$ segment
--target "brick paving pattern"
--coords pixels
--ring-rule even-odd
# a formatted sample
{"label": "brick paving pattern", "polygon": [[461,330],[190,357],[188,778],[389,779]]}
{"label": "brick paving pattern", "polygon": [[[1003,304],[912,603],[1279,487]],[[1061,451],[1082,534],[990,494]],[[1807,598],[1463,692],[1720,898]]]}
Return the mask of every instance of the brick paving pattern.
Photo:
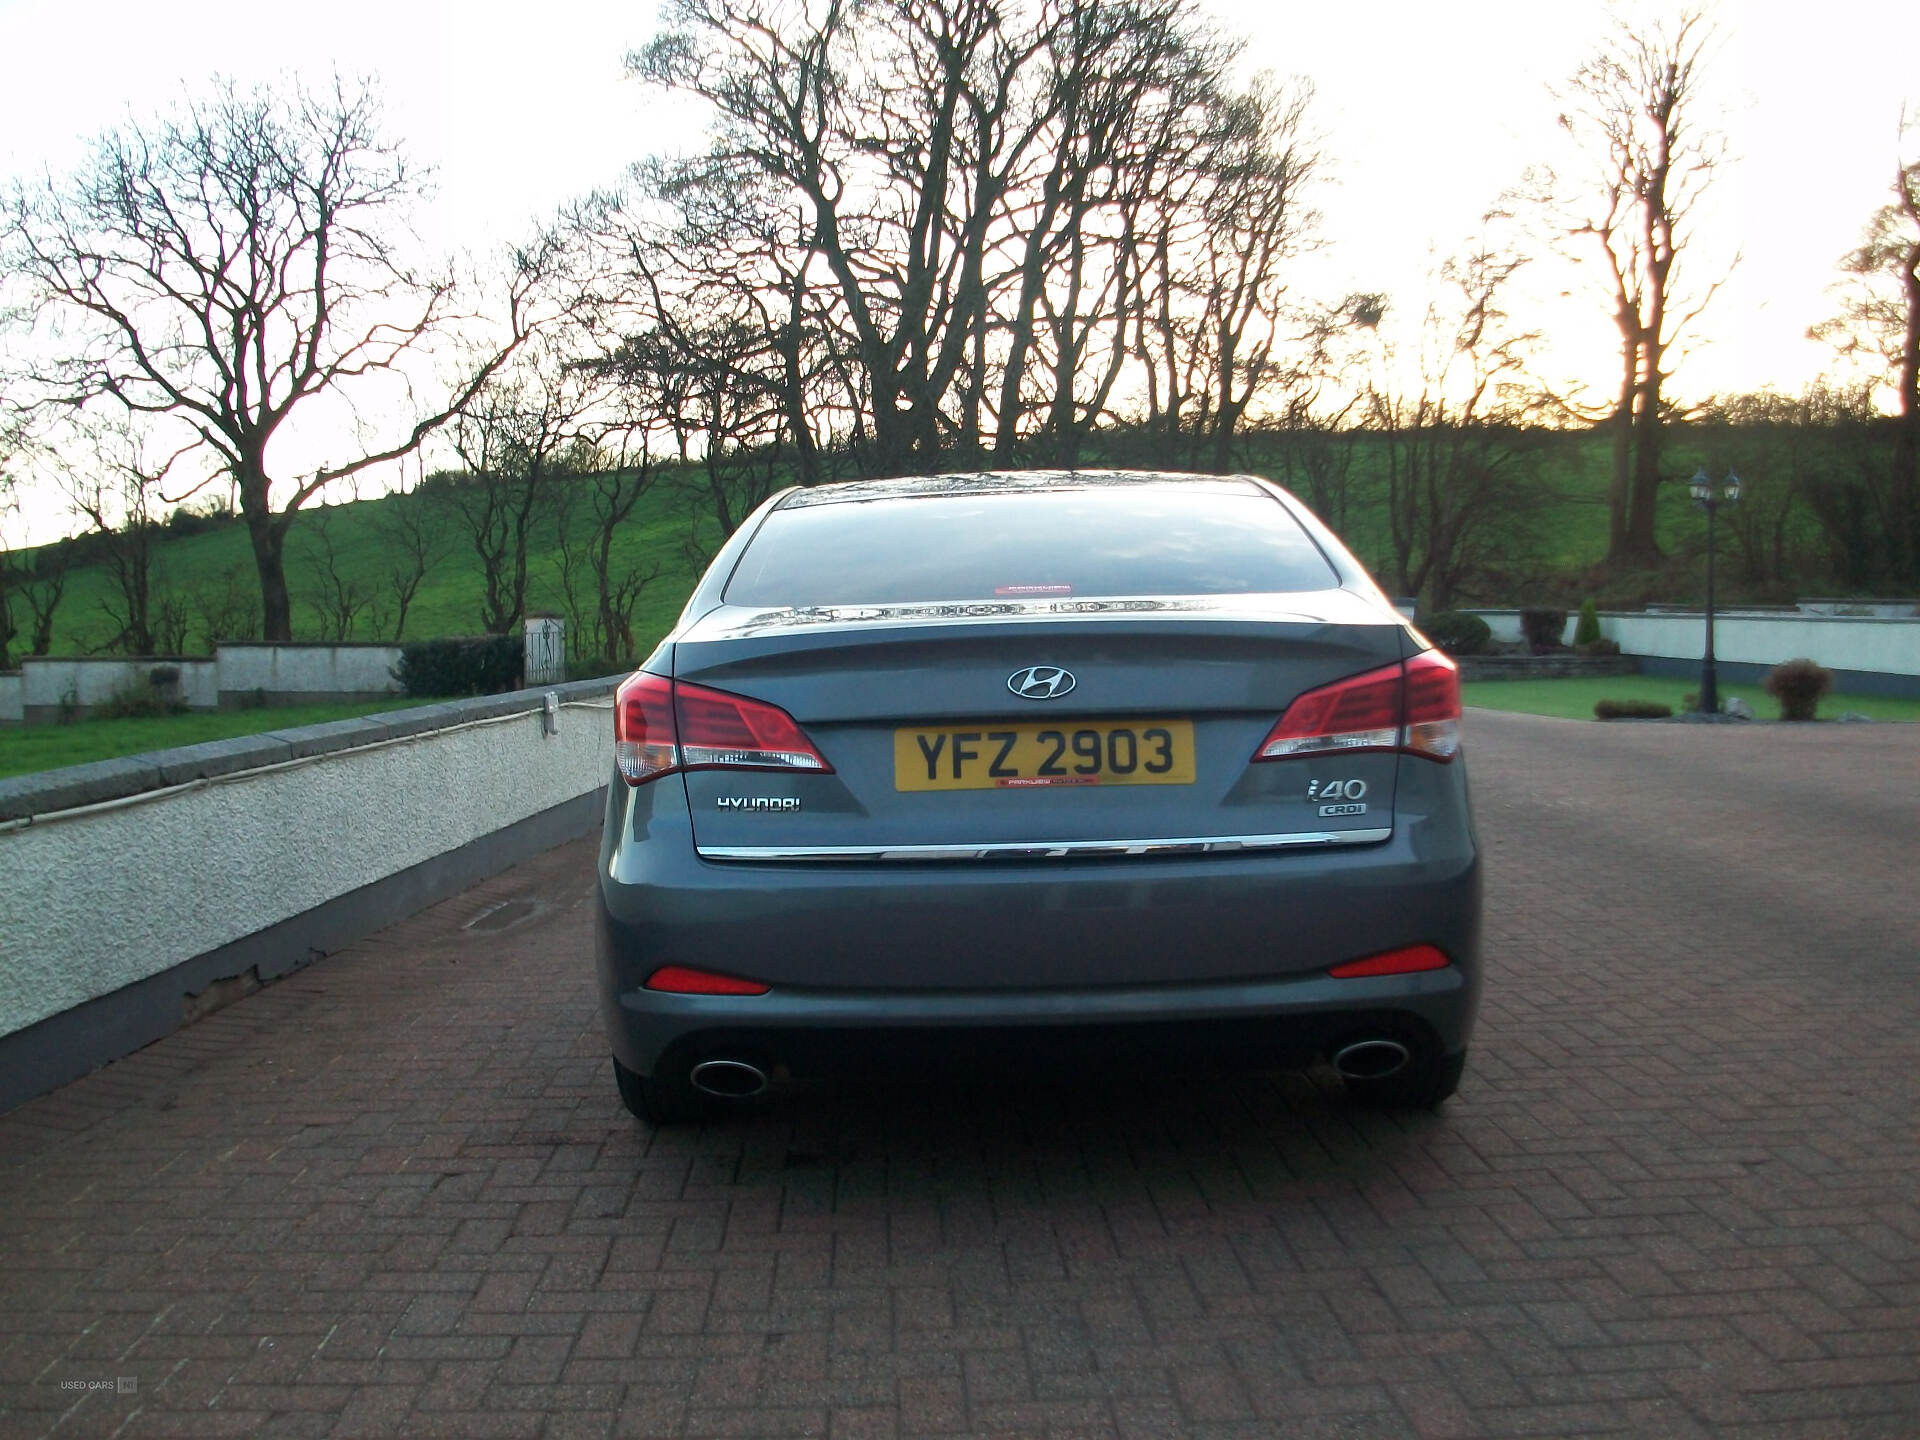
{"label": "brick paving pattern", "polygon": [[1910,1436],[1920,1432],[1920,727],[1607,727],[1473,713],[1470,751],[1489,872],[1488,1000],[1461,1095],[1440,1114],[1396,1117],[1349,1110],[1325,1075],[1146,1080],[1008,1090],[962,1085],[802,1093],[738,1123],[652,1135],[618,1108],[591,993],[588,842],[545,855],[0,1120],[0,1431],[8,1435],[570,1436]]}

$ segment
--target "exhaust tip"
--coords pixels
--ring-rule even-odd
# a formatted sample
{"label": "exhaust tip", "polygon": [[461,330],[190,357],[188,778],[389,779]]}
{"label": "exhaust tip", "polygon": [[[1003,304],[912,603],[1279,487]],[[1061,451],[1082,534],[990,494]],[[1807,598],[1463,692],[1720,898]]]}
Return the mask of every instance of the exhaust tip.
{"label": "exhaust tip", "polygon": [[689,1078],[694,1088],[708,1095],[728,1099],[746,1099],[758,1096],[768,1088],[768,1076],[759,1067],[746,1061],[734,1059],[709,1059],[693,1066]]}
{"label": "exhaust tip", "polygon": [[1412,1054],[1405,1045],[1390,1039],[1375,1038],[1352,1042],[1333,1054],[1332,1062],[1336,1071],[1345,1078],[1360,1080],[1384,1079],[1397,1073],[1409,1063]]}

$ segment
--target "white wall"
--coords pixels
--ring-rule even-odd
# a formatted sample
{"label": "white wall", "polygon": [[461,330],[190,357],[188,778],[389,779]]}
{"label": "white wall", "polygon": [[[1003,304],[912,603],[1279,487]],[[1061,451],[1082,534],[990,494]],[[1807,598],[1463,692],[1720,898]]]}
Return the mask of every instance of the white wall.
{"label": "white wall", "polygon": [[0,672],[0,723],[17,723],[23,720],[24,694],[24,681],[20,672]]}
{"label": "white wall", "polygon": [[[1718,660],[1771,666],[1792,658],[1808,657],[1831,669],[1920,676],[1920,620],[1785,614],[1744,615],[1736,613],[1715,615],[1715,652]],[[1704,617],[1700,614],[1601,614],[1602,631],[1630,655],[1698,660],[1704,653]]]}
{"label": "white wall", "polygon": [[[1827,668],[1920,677],[1920,618],[1846,616],[1780,611],[1745,612],[1736,610],[1716,612],[1715,647],[1717,660],[1771,666],[1787,659],[1809,657]],[[1619,644],[1623,654],[1691,660],[1702,659],[1704,648],[1704,616],[1700,611],[1640,612],[1600,612],[1601,634]],[[1496,640],[1516,642],[1522,639],[1518,610],[1475,610],[1487,622]],[[1562,641],[1570,644],[1577,615],[1571,612]]]}
{"label": "white wall", "polygon": [[189,707],[210,709],[218,706],[216,663],[212,660],[184,660],[143,658],[83,658],[27,657],[22,660],[23,707],[59,707],[71,698],[81,707],[99,706],[125,691],[149,692],[151,673],[157,666],[168,666],[179,670],[179,694]]}
{"label": "white wall", "polygon": [[582,795],[606,783],[610,770],[610,696],[563,705],[557,735],[547,735],[538,710],[214,779],[0,827],[0,1036],[99,997]]}
{"label": "white wall", "polygon": [[1920,601],[1908,599],[1876,599],[1860,600],[1811,598],[1798,601],[1796,609],[1811,614],[1831,614],[1896,618],[1920,617]]}
{"label": "white wall", "polygon": [[217,646],[218,690],[226,693],[264,691],[270,694],[398,694],[402,688],[392,673],[400,658],[399,645],[282,645],[231,643]]}

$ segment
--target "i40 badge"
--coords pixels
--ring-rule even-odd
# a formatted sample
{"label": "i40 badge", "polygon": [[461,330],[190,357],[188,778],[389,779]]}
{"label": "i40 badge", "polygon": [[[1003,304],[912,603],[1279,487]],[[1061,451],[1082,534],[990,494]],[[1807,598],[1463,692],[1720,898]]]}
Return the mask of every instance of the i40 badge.
{"label": "i40 badge", "polygon": [[1367,782],[1362,779],[1338,779],[1329,781],[1312,780],[1307,787],[1307,799],[1318,802],[1318,814],[1322,817],[1352,816],[1365,814],[1368,810],[1364,800],[1368,790]]}

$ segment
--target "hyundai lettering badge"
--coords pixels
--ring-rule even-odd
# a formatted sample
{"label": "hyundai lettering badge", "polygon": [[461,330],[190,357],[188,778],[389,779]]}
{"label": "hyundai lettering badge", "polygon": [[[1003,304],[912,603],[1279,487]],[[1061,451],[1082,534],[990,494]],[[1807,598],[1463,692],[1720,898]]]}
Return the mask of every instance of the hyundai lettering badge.
{"label": "hyundai lettering badge", "polygon": [[1023,698],[1038,700],[1050,700],[1064,695],[1075,689],[1076,681],[1072,673],[1058,666],[1036,665],[1016,672],[1008,678],[1007,685],[1012,693]]}

